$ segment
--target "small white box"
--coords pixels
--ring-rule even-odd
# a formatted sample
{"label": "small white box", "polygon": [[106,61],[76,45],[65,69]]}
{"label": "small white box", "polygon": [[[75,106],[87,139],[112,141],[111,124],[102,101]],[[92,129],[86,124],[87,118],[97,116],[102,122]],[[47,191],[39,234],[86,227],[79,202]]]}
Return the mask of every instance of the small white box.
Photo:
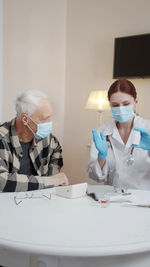
{"label": "small white box", "polygon": [[86,194],[87,188],[87,183],[79,183],[81,184],[77,184],[66,186],[60,186],[55,188],[55,194],[63,197],[70,198],[77,198],[82,197]]}

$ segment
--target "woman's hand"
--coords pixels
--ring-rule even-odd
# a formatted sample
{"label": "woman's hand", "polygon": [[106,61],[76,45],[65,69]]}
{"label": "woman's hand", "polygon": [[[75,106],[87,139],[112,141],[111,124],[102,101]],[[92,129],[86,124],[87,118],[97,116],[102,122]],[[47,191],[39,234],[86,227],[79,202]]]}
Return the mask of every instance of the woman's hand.
{"label": "woman's hand", "polygon": [[140,141],[139,145],[136,145],[132,144],[131,146],[133,147],[142,148],[142,149],[150,151],[150,134],[147,130],[137,127],[135,127],[134,130],[139,131],[141,135]]}
{"label": "woman's hand", "polygon": [[107,144],[106,140],[102,131],[101,131],[99,136],[97,132],[94,128],[92,131],[93,135],[93,139],[95,146],[98,151],[98,158],[102,159],[106,158],[107,154]]}

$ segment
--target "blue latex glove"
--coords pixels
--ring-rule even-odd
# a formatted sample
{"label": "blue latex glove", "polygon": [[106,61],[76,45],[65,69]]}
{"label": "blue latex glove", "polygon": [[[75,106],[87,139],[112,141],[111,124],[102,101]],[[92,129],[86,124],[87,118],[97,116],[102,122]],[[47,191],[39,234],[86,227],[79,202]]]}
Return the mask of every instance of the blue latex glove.
{"label": "blue latex glove", "polygon": [[137,132],[138,130],[141,134],[141,137],[139,145],[136,145],[132,144],[131,146],[133,147],[142,148],[142,149],[150,151],[150,134],[147,130],[140,128],[136,127],[134,128]]}
{"label": "blue latex glove", "polygon": [[99,136],[97,132],[94,128],[92,131],[93,135],[93,139],[95,146],[98,151],[98,158],[106,158],[107,154],[107,144],[106,140],[102,131],[101,131]]}

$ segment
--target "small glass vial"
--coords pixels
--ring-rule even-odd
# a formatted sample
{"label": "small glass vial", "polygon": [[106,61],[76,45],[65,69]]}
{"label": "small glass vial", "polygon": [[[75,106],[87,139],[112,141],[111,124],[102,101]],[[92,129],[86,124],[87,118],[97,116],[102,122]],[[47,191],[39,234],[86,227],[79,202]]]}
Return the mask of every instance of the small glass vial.
{"label": "small glass vial", "polygon": [[132,142],[131,140],[132,144],[136,145],[139,145],[140,141],[141,135],[139,131],[133,130],[132,138]]}
{"label": "small glass vial", "polygon": [[104,199],[106,198],[102,199],[98,202],[100,202],[102,208],[104,208],[108,207],[109,203],[109,199]]}

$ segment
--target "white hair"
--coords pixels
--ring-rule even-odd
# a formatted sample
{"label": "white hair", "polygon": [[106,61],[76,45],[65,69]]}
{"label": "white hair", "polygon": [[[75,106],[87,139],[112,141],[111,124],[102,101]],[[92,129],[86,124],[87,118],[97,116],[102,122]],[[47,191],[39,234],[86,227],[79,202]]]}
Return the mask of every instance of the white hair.
{"label": "white hair", "polygon": [[43,92],[35,90],[28,90],[18,95],[15,101],[16,113],[17,117],[20,118],[22,117],[20,116],[24,113],[28,114],[30,116],[34,115],[33,114],[39,106],[40,100],[43,99],[48,99],[48,98]]}

